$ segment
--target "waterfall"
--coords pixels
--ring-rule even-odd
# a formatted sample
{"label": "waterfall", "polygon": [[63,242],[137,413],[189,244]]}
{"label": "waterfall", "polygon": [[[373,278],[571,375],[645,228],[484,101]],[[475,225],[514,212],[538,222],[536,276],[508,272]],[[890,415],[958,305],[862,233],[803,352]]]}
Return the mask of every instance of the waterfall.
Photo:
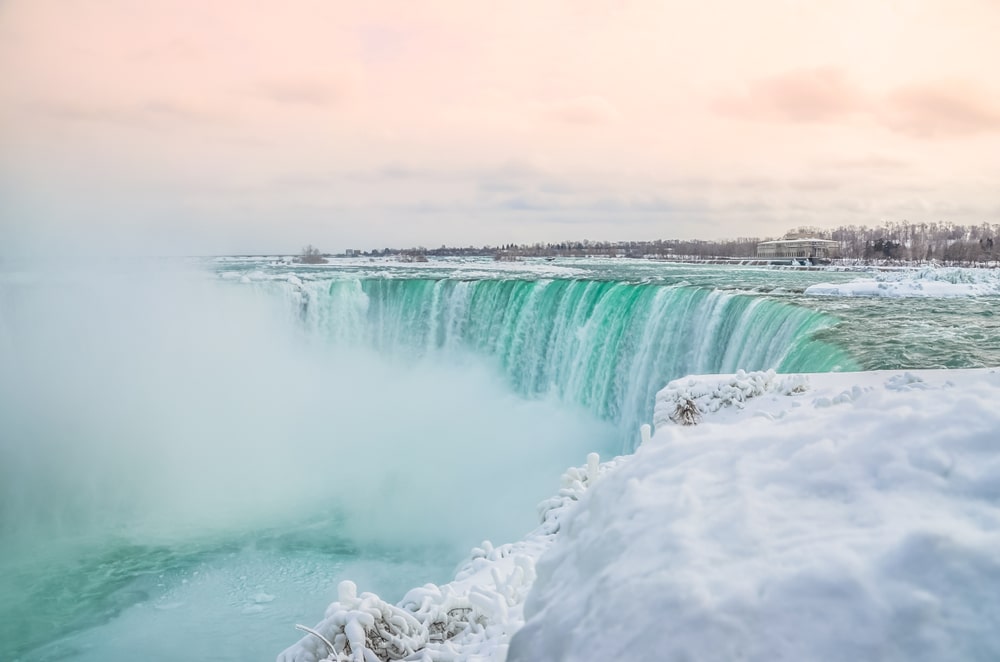
{"label": "waterfall", "polygon": [[432,354],[467,350],[492,358],[516,392],[528,396],[552,393],[618,424],[629,439],[650,418],[655,392],[671,380],[688,374],[722,373],[770,368],[791,372],[817,372],[858,368],[845,351],[814,338],[815,332],[838,322],[829,315],[774,299],[706,288],[599,280],[578,280],[374,278],[284,284],[309,329],[336,342],[364,343],[386,353]]}
{"label": "waterfall", "polygon": [[[89,270],[0,285],[0,422],[0,659],[49,659],[79,649],[82,660],[124,659],[150,640],[164,660],[212,645],[219,659],[244,659],[262,650],[279,650],[298,609],[321,611],[328,578],[377,564],[371,589],[384,593],[411,586],[414,569],[398,559],[416,559],[422,581],[441,581],[451,571],[452,551],[488,538],[509,541],[531,526],[532,506],[551,492],[553,477],[573,459],[631,449],[641,424],[651,419],[655,392],[680,375],[773,367],[787,371],[852,369],[852,358],[822,339],[836,318],[774,298],[705,287],[589,278],[471,277],[372,277],[255,272],[206,281],[203,273],[171,272],[158,263],[153,269]],[[319,602],[308,607],[298,596],[311,595]]]}

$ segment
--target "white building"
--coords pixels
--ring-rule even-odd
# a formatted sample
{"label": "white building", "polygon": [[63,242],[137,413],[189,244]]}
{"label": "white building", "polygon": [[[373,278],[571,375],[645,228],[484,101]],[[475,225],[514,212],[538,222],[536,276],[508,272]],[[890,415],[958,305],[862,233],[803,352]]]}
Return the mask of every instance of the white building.
{"label": "white building", "polygon": [[812,238],[797,238],[763,242],[757,245],[757,257],[761,259],[797,259],[824,260],[836,257],[839,244],[835,241]]}

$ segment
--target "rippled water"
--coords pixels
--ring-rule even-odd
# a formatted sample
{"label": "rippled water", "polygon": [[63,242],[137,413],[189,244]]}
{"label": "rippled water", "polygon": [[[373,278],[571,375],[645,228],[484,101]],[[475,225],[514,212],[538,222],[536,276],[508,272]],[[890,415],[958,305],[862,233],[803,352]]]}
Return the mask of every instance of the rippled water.
{"label": "rippled water", "polygon": [[803,295],[808,286],[819,283],[841,283],[873,276],[871,272],[682,264],[664,262],[618,259],[582,259],[532,260],[503,264],[495,271],[492,262],[452,259],[416,265],[388,261],[332,260],[330,264],[310,267],[255,260],[214,264],[220,273],[241,276],[254,273],[261,278],[281,278],[290,272],[314,279],[339,278],[557,278],[611,280],[623,282],[691,286],[737,292],[787,302],[833,315],[840,321],[836,326],[816,333],[817,338],[833,343],[850,354],[862,370],[978,367],[1000,365],[1000,321],[994,316],[1000,309],[1000,297],[978,297],[943,299],[840,298]]}

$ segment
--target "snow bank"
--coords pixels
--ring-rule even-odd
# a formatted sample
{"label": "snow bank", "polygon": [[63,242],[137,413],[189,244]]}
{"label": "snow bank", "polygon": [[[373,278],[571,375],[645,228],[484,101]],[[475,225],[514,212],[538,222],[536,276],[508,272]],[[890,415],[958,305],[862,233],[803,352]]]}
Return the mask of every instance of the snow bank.
{"label": "snow bank", "polygon": [[[315,630],[279,656],[279,662],[406,660],[440,661],[735,660],[1000,660],[1000,407],[1000,371],[964,370],[781,375],[770,372],[686,378],[672,382],[657,395],[657,430],[634,454],[599,466],[597,456],[564,474],[559,494],[540,505],[541,525],[521,542],[496,547],[484,542],[449,585],[415,588],[396,606],[346,584]],[[679,404],[694,408],[693,426],[670,421]]]}
{"label": "snow bank", "polygon": [[843,296],[918,297],[955,297],[1000,295],[1000,272],[993,270],[966,268],[921,268],[923,269],[879,273],[873,278],[861,279],[845,283],[820,283],[806,288],[805,293],[810,295]]}
{"label": "snow bank", "polygon": [[430,584],[411,590],[398,605],[388,604],[373,593],[357,594],[357,587],[350,581],[340,582],[338,600],[327,608],[324,620],[312,628],[297,625],[308,634],[277,657],[278,662],[316,662],[321,659],[341,662],[373,662],[377,660],[421,660],[438,662],[504,660],[511,636],[523,625],[523,602],[535,578],[535,562],[552,545],[560,529],[560,521],[601,474],[616,466],[620,458],[600,465],[598,455],[592,452],[585,467],[569,469],[562,477],[559,494],[539,504],[540,525],[522,541],[495,547],[488,540],[473,550],[469,559],[459,570],[454,581],[443,586]]}
{"label": "snow bank", "polygon": [[[680,426],[663,420],[652,439],[587,492],[565,519],[557,541],[536,566],[537,579],[524,607],[525,625],[512,640],[507,660],[888,660],[1000,660],[1000,408],[1000,373],[971,371],[816,374],[793,385],[769,373],[675,381],[657,397],[665,412],[683,397],[700,405],[700,425]],[[736,407],[714,407],[728,398]]]}

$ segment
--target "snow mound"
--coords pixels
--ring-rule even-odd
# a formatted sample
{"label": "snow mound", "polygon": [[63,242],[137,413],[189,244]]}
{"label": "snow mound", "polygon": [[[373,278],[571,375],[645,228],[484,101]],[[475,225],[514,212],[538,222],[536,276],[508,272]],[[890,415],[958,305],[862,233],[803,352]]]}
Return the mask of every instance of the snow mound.
{"label": "snow mound", "polygon": [[613,659],[726,661],[815,660],[1000,660],[1000,407],[1000,374],[991,370],[811,375],[807,392],[794,398],[781,395],[781,378],[767,373],[678,381],[660,393],[665,404],[685,397],[709,408],[728,400],[741,408],[722,409],[711,425],[659,427],[651,440],[601,478],[560,521],[558,538],[536,566],[537,577],[523,609],[524,625],[511,640],[507,661],[580,661]]}
{"label": "snow mound", "polygon": [[523,625],[523,603],[536,577],[535,564],[540,555],[551,546],[560,530],[561,522],[598,478],[621,462],[621,457],[600,465],[597,454],[591,453],[586,466],[569,469],[562,477],[559,494],[539,504],[540,525],[522,541],[495,547],[488,541],[473,549],[469,559],[459,568],[454,581],[443,586],[431,584],[410,590],[397,605],[388,604],[373,593],[357,594],[357,586],[351,581],[340,582],[337,600],[327,608],[324,619],[313,628],[296,626],[308,634],[279,655],[278,662],[318,662],[322,660],[341,662],[371,662],[391,660],[416,660],[439,662],[478,660],[504,660],[511,636]]}
{"label": "snow mound", "polygon": [[840,296],[914,297],[939,298],[1000,295],[1000,271],[970,268],[935,268],[929,267],[915,270],[879,273],[873,278],[861,279],[845,283],[820,283],[806,288],[805,293],[809,295]]}
{"label": "snow mound", "polygon": [[808,378],[804,375],[778,375],[772,370],[747,373],[741,370],[734,375],[706,376],[692,376],[672,381],[663,389],[657,393],[654,411],[654,425],[657,429],[669,424],[689,425],[698,424],[706,413],[714,413],[726,407],[734,407],[742,409],[747,401],[768,393],[787,395],[804,392],[808,389]]}

